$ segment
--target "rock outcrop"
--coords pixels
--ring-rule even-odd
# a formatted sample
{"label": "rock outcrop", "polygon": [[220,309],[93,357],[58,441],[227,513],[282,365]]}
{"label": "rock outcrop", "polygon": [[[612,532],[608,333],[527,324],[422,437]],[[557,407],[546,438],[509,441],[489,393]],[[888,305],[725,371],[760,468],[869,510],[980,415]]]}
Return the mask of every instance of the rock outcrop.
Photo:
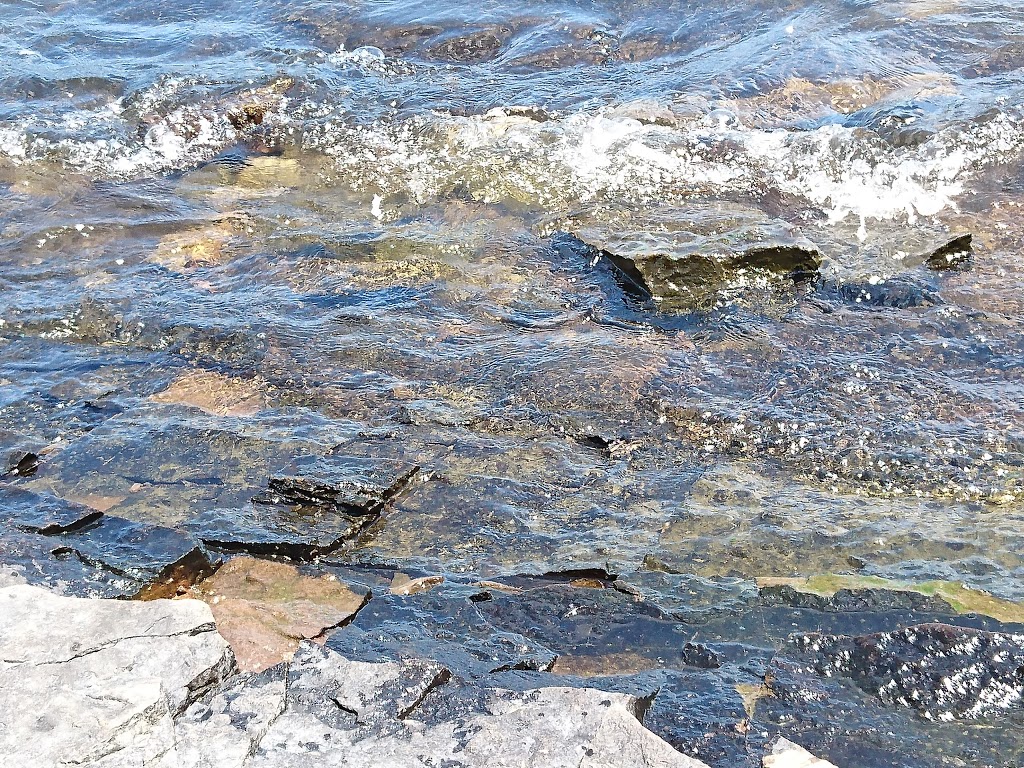
{"label": "rock outcrop", "polygon": [[348,768],[420,765],[557,768],[611,766],[706,768],[704,763],[680,753],[640,723],[647,701],[628,694],[569,687],[545,687],[517,692],[457,680],[442,664],[417,659],[375,662],[355,661],[305,640],[292,660],[256,674],[235,675],[235,657],[215,628],[209,605],[197,600],[130,602],[62,597],[25,584],[0,588],[0,765],[58,766],[71,764],[115,768],[272,768],[290,766],[344,766]]}
{"label": "rock outcrop", "polygon": [[234,656],[216,630],[209,608],[199,601],[126,602],[63,597],[26,584],[0,589],[0,765],[174,766],[174,718],[234,671]]}

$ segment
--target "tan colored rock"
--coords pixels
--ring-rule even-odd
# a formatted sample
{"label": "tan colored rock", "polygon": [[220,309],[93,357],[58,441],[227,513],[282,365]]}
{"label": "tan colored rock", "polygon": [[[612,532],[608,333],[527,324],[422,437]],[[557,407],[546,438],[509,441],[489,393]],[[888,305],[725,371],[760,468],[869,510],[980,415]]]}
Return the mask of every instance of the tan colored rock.
{"label": "tan colored rock", "polygon": [[177,379],[166,389],[152,396],[154,402],[192,406],[212,415],[225,416],[251,416],[266,406],[266,400],[259,383],[225,376],[211,371],[196,370],[188,372]]}
{"label": "tan colored rock", "polygon": [[406,574],[398,572],[394,576],[390,588],[391,594],[401,596],[407,596],[428,591],[444,582],[444,577],[435,575],[416,578],[411,578]]}
{"label": "tan colored rock", "polygon": [[261,671],[290,658],[302,640],[317,638],[326,630],[348,622],[365,604],[371,595],[357,593],[329,577],[314,578],[301,575],[293,565],[239,556],[229,561],[212,577],[201,584],[196,595],[211,606],[220,632],[234,650],[239,668],[244,671]]}
{"label": "tan colored rock", "polygon": [[632,674],[658,668],[663,665],[651,658],[632,652],[618,652],[591,656],[566,654],[558,656],[550,671],[557,675],[569,675],[583,677],[596,677],[620,674]]}
{"label": "tan colored rock", "polygon": [[298,159],[267,155],[248,158],[244,166],[239,172],[236,179],[238,185],[255,189],[265,189],[279,187],[296,187],[301,186],[306,175]]}
{"label": "tan colored rock", "polygon": [[183,271],[197,267],[221,264],[228,260],[230,254],[228,250],[229,243],[234,234],[233,230],[226,222],[211,226],[170,234],[161,239],[149,260],[177,271]]}
{"label": "tan colored rock", "polygon": [[837,768],[834,764],[816,757],[802,747],[781,737],[774,745],[770,754],[763,756],[763,768]]}

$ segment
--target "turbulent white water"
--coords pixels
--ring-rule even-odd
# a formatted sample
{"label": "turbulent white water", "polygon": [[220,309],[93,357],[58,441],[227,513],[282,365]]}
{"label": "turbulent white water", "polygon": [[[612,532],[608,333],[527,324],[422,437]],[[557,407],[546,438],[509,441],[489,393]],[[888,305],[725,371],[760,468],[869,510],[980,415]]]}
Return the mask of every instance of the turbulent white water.
{"label": "turbulent white water", "polygon": [[[916,147],[895,147],[865,129],[828,125],[809,130],[747,128],[721,109],[703,117],[678,117],[668,126],[644,119],[643,106],[630,105],[538,119],[498,108],[474,117],[433,113],[399,121],[360,125],[337,118],[310,122],[291,117],[288,98],[274,99],[261,128],[286,145],[298,138],[303,150],[324,153],[333,160],[334,169],[321,178],[380,196],[384,211],[398,199],[425,203],[461,188],[483,202],[514,202],[537,208],[560,210],[596,201],[643,205],[730,194],[758,196],[770,191],[791,195],[834,222],[846,219],[915,221],[954,207],[976,178],[989,167],[1018,160],[1024,147],[1024,124],[1019,115],[1005,110],[982,122],[966,122],[947,127]],[[0,126],[0,155],[18,164],[54,158],[70,169],[105,178],[128,179],[194,167],[244,138],[229,117],[231,109],[181,106],[155,120],[140,138],[128,138],[115,107],[76,117],[84,123],[109,129],[109,136],[89,139],[32,137],[26,128]]]}

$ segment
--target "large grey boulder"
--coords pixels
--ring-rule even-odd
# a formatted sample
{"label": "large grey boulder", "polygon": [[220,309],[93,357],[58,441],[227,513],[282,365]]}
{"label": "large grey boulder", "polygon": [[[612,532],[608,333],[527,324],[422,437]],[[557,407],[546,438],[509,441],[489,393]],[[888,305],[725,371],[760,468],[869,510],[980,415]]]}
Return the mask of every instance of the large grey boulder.
{"label": "large grey boulder", "polygon": [[234,657],[227,644],[216,631],[209,607],[198,601],[127,602],[63,597],[26,584],[0,588],[0,765],[173,765],[173,717],[234,671]]}

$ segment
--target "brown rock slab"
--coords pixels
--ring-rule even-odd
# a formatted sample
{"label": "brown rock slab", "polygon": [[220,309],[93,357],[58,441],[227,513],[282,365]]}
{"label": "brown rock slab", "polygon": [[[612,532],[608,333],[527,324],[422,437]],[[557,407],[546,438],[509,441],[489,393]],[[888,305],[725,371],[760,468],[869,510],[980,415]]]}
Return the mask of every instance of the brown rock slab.
{"label": "brown rock slab", "polygon": [[202,583],[196,594],[211,606],[220,632],[234,650],[240,670],[254,672],[262,671],[291,657],[303,639],[317,638],[326,630],[347,623],[370,599],[370,593],[357,593],[330,577],[310,577],[301,575],[296,567],[286,564],[246,557],[237,557],[227,562],[214,576]]}
{"label": "brown rock slab", "polygon": [[182,405],[194,407],[212,415],[223,416],[251,416],[266,406],[265,398],[258,383],[225,376],[215,372],[199,370],[188,372],[177,379],[166,389],[152,396],[152,400],[159,403]]}
{"label": "brown rock slab", "polygon": [[406,574],[399,572],[394,575],[390,588],[391,595],[406,596],[420,593],[428,591],[444,582],[444,577],[438,575],[426,576],[415,578],[411,578]]}

